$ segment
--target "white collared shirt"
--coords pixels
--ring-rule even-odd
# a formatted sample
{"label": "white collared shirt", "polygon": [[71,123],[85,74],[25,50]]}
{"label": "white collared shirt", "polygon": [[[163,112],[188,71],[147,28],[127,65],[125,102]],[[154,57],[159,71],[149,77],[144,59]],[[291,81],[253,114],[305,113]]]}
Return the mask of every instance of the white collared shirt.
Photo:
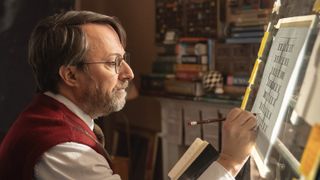
{"label": "white collared shirt", "polygon": [[[51,148],[42,155],[40,159],[35,166],[34,170],[35,178],[36,179],[55,180],[72,179],[79,180],[77,179],[104,180],[104,179],[111,180],[121,180],[120,175],[114,174],[105,158],[90,147],[86,145],[74,142],[65,142],[57,145]],[[63,104],[74,113],[81,119],[93,130],[94,123],[92,119],[78,107],[73,103],[62,95],[54,94],[50,92],[43,93],[53,98]]]}
{"label": "white collared shirt", "polygon": [[212,163],[204,172],[198,179],[199,180],[234,180],[234,177],[221,165],[217,162],[216,161]]}
{"label": "white collared shirt", "polygon": [[[35,166],[34,171],[35,179],[56,180],[70,179],[103,180],[121,180],[120,175],[114,174],[105,158],[87,145],[74,142],[65,142],[57,145],[51,148],[43,154]],[[233,176],[229,174],[225,168],[215,161],[207,169],[199,178],[201,180],[234,180]],[[73,103],[62,95],[54,94],[50,92],[43,93],[53,98],[63,104],[81,119],[93,130],[94,123],[92,119],[78,107]]]}

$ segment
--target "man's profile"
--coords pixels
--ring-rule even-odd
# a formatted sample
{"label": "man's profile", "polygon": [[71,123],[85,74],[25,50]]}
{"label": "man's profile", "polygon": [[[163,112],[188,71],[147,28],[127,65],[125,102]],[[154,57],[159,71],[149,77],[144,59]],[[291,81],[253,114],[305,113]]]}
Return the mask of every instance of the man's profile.
{"label": "man's profile", "polygon": [[[68,11],[48,17],[40,22],[34,29],[29,41],[28,60],[34,74],[37,86],[37,93],[31,102],[21,113],[8,132],[0,147],[0,179],[120,179],[119,175],[113,173],[112,166],[112,161],[94,133],[94,119],[122,109],[126,101],[126,89],[129,82],[135,77],[129,63],[129,54],[125,51],[126,43],[126,34],[124,29],[118,21],[113,17],[87,11]],[[225,123],[222,153],[217,162],[213,163],[213,172],[218,172],[210,178],[226,177],[232,179],[237,174],[249,155],[254,144],[255,134],[253,128],[257,125],[254,116],[250,113],[235,108],[229,114]],[[236,152],[233,147],[237,147]]]}

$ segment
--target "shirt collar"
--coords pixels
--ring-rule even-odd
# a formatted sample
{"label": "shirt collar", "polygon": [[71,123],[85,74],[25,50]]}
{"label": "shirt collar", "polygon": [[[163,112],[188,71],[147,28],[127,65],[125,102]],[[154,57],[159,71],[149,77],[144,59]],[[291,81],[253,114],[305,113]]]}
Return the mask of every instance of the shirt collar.
{"label": "shirt collar", "polygon": [[88,125],[91,130],[93,130],[94,126],[94,122],[92,118],[87,114],[81,110],[81,109],[68,99],[62,95],[58,94],[55,94],[51,92],[48,91],[44,93],[46,95],[53,98],[54,99],[63,104],[70,110],[75,114]]}

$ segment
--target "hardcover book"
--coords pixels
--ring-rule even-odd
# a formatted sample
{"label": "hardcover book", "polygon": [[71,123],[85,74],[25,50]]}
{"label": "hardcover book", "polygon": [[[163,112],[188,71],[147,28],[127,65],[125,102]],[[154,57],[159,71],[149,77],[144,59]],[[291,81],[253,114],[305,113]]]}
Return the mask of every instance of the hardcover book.
{"label": "hardcover book", "polygon": [[181,179],[196,179],[218,158],[219,154],[211,144],[206,141],[199,139],[201,138],[196,138],[195,140],[188,149],[178,161],[170,171],[168,175],[172,180]]}
{"label": "hardcover book", "polygon": [[201,96],[204,94],[204,90],[201,82],[182,81],[182,80],[169,79],[164,81],[164,85],[166,92],[176,94],[186,95],[193,96]]}
{"label": "hardcover book", "polygon": [[178,71],[194,71],[201,72],[206,71],[208,70],[208,66],[205,64],[176,64],[175,70]]}

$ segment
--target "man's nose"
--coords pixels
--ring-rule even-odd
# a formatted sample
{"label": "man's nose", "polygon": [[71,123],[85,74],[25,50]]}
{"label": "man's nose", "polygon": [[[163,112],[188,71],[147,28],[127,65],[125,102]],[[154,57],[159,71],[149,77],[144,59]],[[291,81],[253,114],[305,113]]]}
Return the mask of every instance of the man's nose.
{"label": "man's nose", "polygon": [[132,79],[134,78],[134,74],[133,71],[129,65],[130,64],[128,64],[125,62],[123,62],[120,69],[119,75],[119,79],[133,80]]}

